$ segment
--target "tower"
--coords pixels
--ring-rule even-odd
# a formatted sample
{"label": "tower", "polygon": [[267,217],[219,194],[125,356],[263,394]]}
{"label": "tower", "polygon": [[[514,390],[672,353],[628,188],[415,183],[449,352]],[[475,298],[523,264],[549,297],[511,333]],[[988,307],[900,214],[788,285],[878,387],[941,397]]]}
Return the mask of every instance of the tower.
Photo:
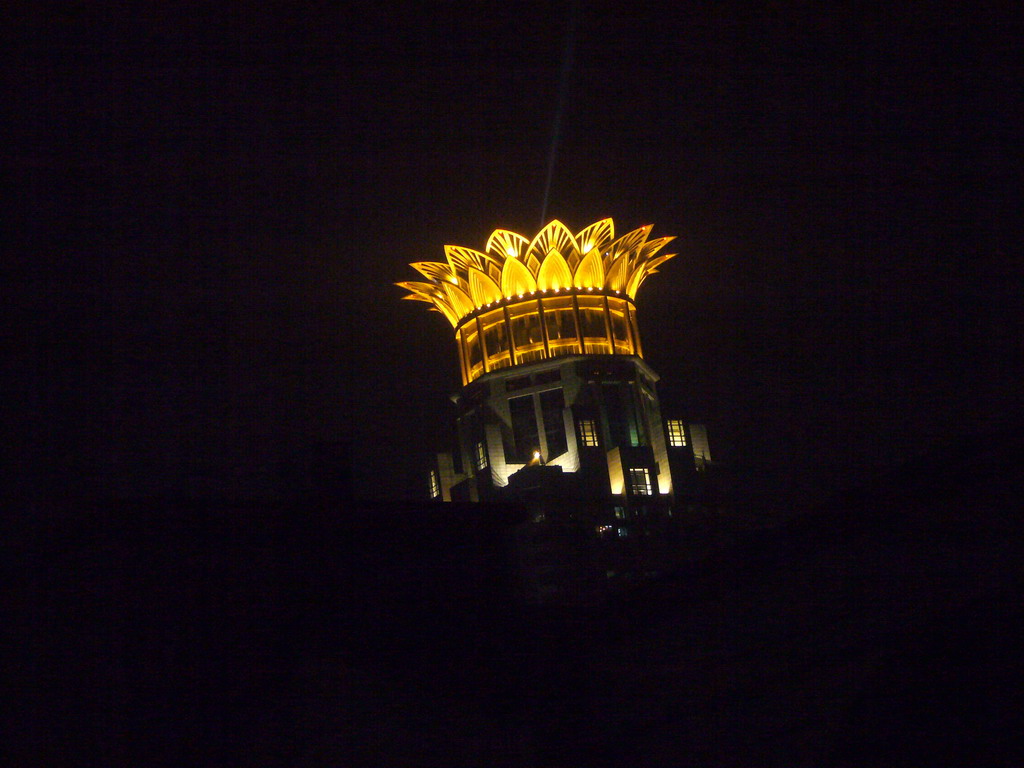
{"label": "tower", "polygon": [[494,230],[482,251],[460,246],[445,246],[446,261],[412,263],[427,281],[397,283],[411,293],[403,298],[428,302],[448,319],[453,328],[463,388],[455,397],[458,445],[453,453],[440,454],[428,482],[431,496],[445,500],[486,501],[506,498],[547,503],[547,511],[581,510],[610,523],[664,511],[695,482],[692,475],[709,460],[705,440],[702,457],[694,461],[692,433],[699,427],[676,420],[664,422],[656,389],[657,374],[644,359],[636,308],[636,295],[644,280],[675,254],[658,254],[674,237],[649,238],[652,226],[643,226],[616,238],[612,219],[603,219],[574,234],[556,219],[531,239],[504,229]]}

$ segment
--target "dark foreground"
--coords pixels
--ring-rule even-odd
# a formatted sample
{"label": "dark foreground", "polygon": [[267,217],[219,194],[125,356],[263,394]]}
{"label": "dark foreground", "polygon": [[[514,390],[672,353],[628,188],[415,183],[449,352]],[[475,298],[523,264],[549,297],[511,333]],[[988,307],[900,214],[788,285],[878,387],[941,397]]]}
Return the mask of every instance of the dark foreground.
{"label": "dark foreground", "polygon": [[409,511],[356,510],[327,505],[252,510],[180,504],[118,505],[54,498],[13,523],[8,582],[15,653],[6,666],[7,765],[717,766],[721,765],[1018,766],[1024,756],[1020,747],[1022,590],[1021,480],[1012,439],[969,461],[934,456],[775,529],[743,533],[705,558],[593,608],[528,607],[514,601],[498,529],[469,519],[411,518]]}

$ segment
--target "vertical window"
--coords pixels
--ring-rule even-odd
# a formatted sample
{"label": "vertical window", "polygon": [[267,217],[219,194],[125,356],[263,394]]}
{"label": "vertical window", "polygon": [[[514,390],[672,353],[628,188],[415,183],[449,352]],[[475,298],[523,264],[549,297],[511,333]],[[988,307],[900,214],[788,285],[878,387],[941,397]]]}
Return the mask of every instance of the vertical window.
{"label": "vertical window", "polygon": [[623,405],[623,398],[619,390],[623,385],[618,382],[607,382],[601,382],[602,397],[607,427],[607,436],[610,441],[606,448],[612,448],[624,445],[629,445],[628,420]]}
{"label": "vertical window", "polygon": [[597,296],[577,296],[581,329],[584,339],[585,353],[590,354],[611,354],[611,347],[605,322],[605,313],[604,298]]}
{"label": "vertical window", "polygon": [[644,496],[648,496],[652,495],[652,491],[649,472],[648,468],[629,468],[629,485],[630,493],[634,495]]}
{"label": "vertical window", "polygon": [[513,459],[516,463],[528,463],[533,457],[533,452],[539,448],[538,428],[534,403],[533,395],[526,395],[509,399],[509,405],[515,449]]}
{"label": "vertical window", "polygon": [[431,498],[438,498],[441,494],[437,470],[431,470],[429,474],[429,489]]}
{"label": "vertical window", "polygon": [[620,354],[632,354],[633,350],[629,334],[625,303],[622,299],[608,298],[610,312],[609,317],[615,353]]}
{"label": "vertical window", "polygon": [[486,355],[488,371],[494,370],[511,365],[508,334],[503,310],[499,309],[480,316],[479,321],[482,328],[484,340],[484,350]]}
{"label": "vertical window", "polygon": [[580,351],[572,297],[564,297],[546,298],[542,300],[545,325],[550,356],[554,357],[561,355],[578,353]]}
{"label": "vertical window", "polygon": [[630,309],[627,305],[627,309],[629,316],[629,322],[632,333],[634,346],[634,354],[642,358],[643,356],[639,333],[635,311],[635,309]]}
{"label": "vertical window", "polygon": [[598,442],[595,421],[592,419],[581,419],[579,422],[579,430],[581,442],[584,447],[598,447]]}
{"label": "vertical window", "polygon": [[456,340],[459,353],[459,360],[462,382],[464,386],[469,383],[467,367],[466,366],[465,351],[466,353],[463,337],[463,333],[461,329],[456,331]]}
{"label": "vertical window", "polygon": [[561,455],[567,451],[567,440],[563,415],[564,405],[563,393],[561,389],[552,389],[541,393],[539,397],[544,426],[547,455],[547,461]]}
{"label": "vertical window", "polygon": [[644,410],[632,385],[627,382],[602,382],[602,395],[610,434],[611,446],[643,446],[648,444]]}
{"label": "vertical window", "polygon": [[512,338],[516,359],[516,364],[520,364],[544,359],[545,355],[543,334],[537,301],[530,301],[508,307]]}
{"label": "vertical window", "polygon": [[466,354],[468,370],[468,377],[471,382],[483,374],[483,360],[480,340],[475,321],[470,321],[463,329],[465,343],[466,347]]}
{"label": "vertical window", "polygon": [[668,433],[669,445],[672,447],[686,447],[686,440],[683,422],[680,420],[673,420],[669,419],[667,423],[668,427]]}
{"label": "vertical window", "polygon": [[488,465],[488,460],[484,442],[480,441],[475,444],[474,465],[477,470],[484,470]]}
{"label": "vertical window", "polygon": [[630,392],[632,401],[630,410],[631,420],[630,431],[631,445],[636,446],[644,446],[649,445],[646,426],[646,418],[644,396],[636,385],[630,387]]}

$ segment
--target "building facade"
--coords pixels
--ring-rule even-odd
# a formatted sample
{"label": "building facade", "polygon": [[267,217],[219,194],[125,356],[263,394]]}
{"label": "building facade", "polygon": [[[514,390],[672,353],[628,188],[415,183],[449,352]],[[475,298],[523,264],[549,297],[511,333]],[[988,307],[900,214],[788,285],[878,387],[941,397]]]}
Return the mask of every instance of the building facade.
{"label": "building facade", "polygon": [[700,499],[701,473],[711,461],[705,428],[676,418],[664,418],[656,387],[659,376],[644,359],[635,298],[644,279],[675,254],[659,254],[673,237],[649,239],[650,225],[616,238],[612,219],[603,219],[574,234],[556,219],[530,239],[503,229],[493,232],[482,251],[447,245],[445,263],[423,262],[412,264],[427,280],[398,284],[410,291],[409,299],[427,301],[452,323],[463,389],[455,396],[457,444],[451,452],[438,453],[426,486],[431,497],[446,501],[517,501],[536,505],[543,515],[585,515],[612,530],[623,530],[630,520],[667,515]]}

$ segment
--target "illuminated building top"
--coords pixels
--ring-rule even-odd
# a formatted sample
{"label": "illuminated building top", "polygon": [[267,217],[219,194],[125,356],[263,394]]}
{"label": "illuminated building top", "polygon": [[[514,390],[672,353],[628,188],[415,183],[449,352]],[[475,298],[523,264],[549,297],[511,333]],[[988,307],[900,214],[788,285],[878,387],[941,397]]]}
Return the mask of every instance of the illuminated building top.
{"label": "illuminated building top", "polygon": [[412,263],[426,281],[397,283],[410,293],[403,298],[427,302],[452,324],[463,387],[454,397],[458,446],[455,453],[439,453],[429,476],[430,497],[451,501],[482,501],[514,498],[547,499],[550,514],[590,515],[599,537],[629,538],[669,508],[675,493],[689,505],[698,486],[695,474],[710,462],[703,427],[671,418],[666,431],[655,386],[659,376],[643,358],[635,298],[644,279],[675,254],[658,254],[674,237],[648,239],[652,226],[643,226],[616,238],[612,219],[602,219],[574,235],[558,220],[550,221],[532,240],[504,229],[494,230],[482,251],[451,245],[445,247],[446,261]]}
{"label": "illuminated building top", "polygon": [[675,254],[655,256],[673,237],[648,240],[652,225],[646,225],[615,239],[613,220],[608,218],[594,223],[574,235],[558,220],[551,221],[532,240],[511,231],[498,229],[491,234],[483,252],[461,246],[445,245],[446,263],[420,262],[411,264],[428,282],[405,282],[397,284],[411,292],[403,298],[428,302],[457,328],[466,317],[489,307],[542,293],[593,293],[634,298],[644,279]]}

